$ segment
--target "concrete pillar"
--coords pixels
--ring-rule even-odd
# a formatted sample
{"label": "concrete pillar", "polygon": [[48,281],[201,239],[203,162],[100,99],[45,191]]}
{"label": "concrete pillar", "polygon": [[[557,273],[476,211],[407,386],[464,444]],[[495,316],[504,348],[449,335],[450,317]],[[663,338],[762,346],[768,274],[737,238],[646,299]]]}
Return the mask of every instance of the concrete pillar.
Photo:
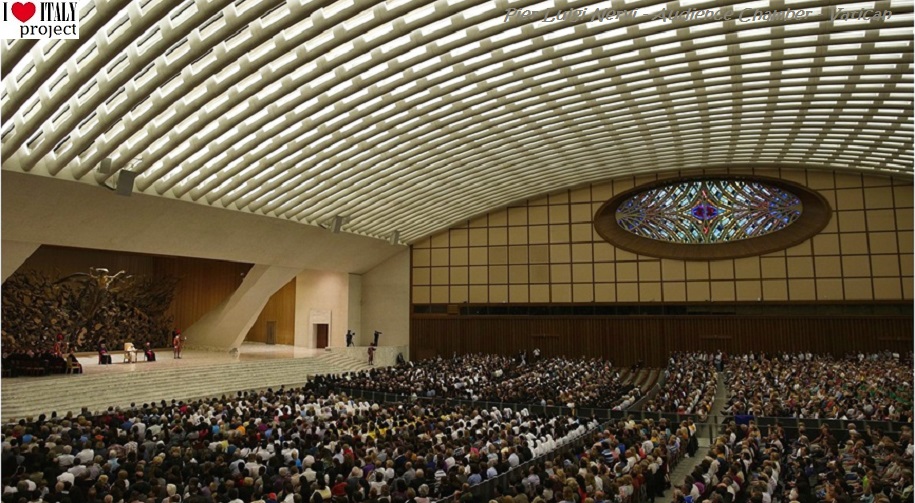
{"label": "concrete pillar", "polygon": [[0,247],[2,247],[2,254],[0,254],[2,265],[2,281],[4,281],[16,271],[38,248],[40,244],[8,240],[2,240]]}
{"label": "concrete pillar", "polygon": [[359,342],[366,345],[372,341],[372,334],[375,329],[383,333],[379,341],[380,346],[409,346],[410,312],[410,251],[406,249],[362,275],[361,288],[362,305],[361,314],[361,325],[365,335]]}
{"label": "concrete pillar", "polygon": [[353,330],[357,335],[353,342],[359,344],[359,340],[366,340],[371,334],[366,335],[361,324],[362,317],[361,313],[362,291],[362,276],[357,274],[349,274],[348,279],[348,296],[347,329]]}
{"label": "concrete pillar", "polygon": [[256,320],[271,296],[295,277],[300,269],[255,264],[247,274],[241,285],[232,295],[182,333],[187,337],[187,347],[207,349],[228,349],[240,346],[249,330]]}

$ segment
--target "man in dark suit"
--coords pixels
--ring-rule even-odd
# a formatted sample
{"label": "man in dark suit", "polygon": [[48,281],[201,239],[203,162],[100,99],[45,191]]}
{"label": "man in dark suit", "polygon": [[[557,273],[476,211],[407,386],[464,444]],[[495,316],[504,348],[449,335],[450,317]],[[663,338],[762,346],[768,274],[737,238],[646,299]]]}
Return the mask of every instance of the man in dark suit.
{"label": "man in dark suit", "polygon": [[378,346],[379,342],[378,343],[379,337],[382,333],[381,332],[376,330],[374,333],[374,345],[377,346]]}

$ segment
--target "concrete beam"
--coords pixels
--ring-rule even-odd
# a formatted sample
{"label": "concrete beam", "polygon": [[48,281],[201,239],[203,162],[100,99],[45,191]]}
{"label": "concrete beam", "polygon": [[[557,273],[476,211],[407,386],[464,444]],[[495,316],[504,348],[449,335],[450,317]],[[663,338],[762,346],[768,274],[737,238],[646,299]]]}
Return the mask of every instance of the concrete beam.
{"label": "concrete beam", "polygon": [[346,233],[334,234],[322,228],[283,219],[185,201],[136,193],[129,197],[123,197],[101,187],[37,175],[2,171],[2,226],[2,239],[30,243],[224,260],[296,268],[361,274],[406,248],[392,245],[384,240]]}

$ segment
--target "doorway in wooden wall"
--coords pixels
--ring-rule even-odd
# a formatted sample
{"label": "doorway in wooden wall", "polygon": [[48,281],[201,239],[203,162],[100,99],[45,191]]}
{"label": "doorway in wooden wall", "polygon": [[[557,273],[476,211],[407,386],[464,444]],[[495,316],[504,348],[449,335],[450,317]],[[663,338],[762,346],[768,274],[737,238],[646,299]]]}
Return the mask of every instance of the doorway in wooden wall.
{"label": "doorway in wooden wall", "polygon": [[321,349],[327,348],[328,344],[329,334],[329,324],[315,324],[316,344],[316,348]]}
{"label": "doorway in wooden wall", "polygon": [[272,345],[276,345],[277,321],[267,321],[266,328],[266,344]]}

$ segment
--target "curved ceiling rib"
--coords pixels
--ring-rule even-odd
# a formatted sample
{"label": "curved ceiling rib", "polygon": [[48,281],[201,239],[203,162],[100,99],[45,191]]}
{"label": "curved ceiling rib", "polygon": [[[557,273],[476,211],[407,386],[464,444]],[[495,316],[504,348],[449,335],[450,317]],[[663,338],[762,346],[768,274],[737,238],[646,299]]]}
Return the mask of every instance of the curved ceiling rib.
{"label": "curved ceiling rib", "polygon": [[[337,214],[350,217],[345,230],[381,238],[395,231],[408,242],[496,207],[558,189],[613,177],[709,167],[768,166],[837,170],[913,178],[913,0],[885,0],[840,4],[827,0],[809,0],[789,3],[631,0],[614,1],[402,0],[98,0],[82,9],[82,40],[2,41],[3,81],[0,109],[7,120],[2,130],[3,168],[94,183],[109,177],[96,171],[103,160],[139,172],[135,189],[143,193],[319,225]],[[547,22],[540,17],[506,19],[506,10],[610,9],[638,10],[638,15],[609,20],[581,19]],[[760,9],[806,11],[805,19],[753,20],[695,17],[673,20],[655,18],[662,10],[738,13]],[[868,20],[843,18],[840,11],[878,10],[889,15]]]}

